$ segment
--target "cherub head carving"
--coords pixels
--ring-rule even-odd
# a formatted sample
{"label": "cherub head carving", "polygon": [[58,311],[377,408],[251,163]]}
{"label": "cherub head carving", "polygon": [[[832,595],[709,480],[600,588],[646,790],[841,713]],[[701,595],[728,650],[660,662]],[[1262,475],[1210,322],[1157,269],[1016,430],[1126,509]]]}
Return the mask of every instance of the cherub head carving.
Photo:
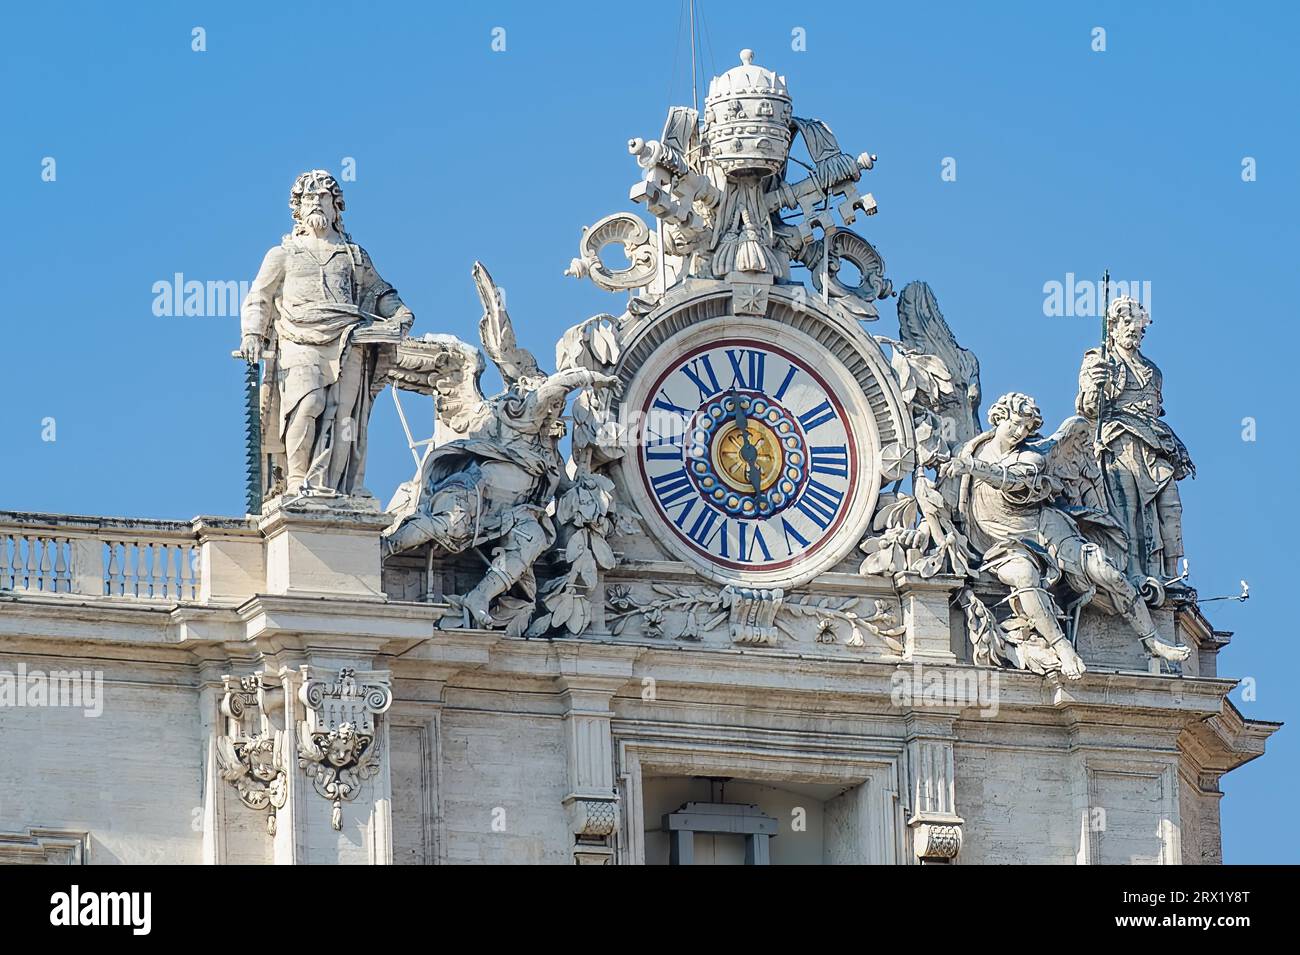
{"label": "cherub head carving", "polygon": [[365,749],[365,739],[357,735],[352,724],[344,722],[335,730],[329,733],[325,740],[325,758],[334,768],[343,768],[354,762]]}
{"label": "cherub head carving", "polygon": [[988,421],[997,433],[1000,440],[1007,446],[1015,446],[1037,433],[1042,428],[1043,420],[1041,411],[1032,397],[1021,393],[1012,392],[1002,396],[988,409]]}

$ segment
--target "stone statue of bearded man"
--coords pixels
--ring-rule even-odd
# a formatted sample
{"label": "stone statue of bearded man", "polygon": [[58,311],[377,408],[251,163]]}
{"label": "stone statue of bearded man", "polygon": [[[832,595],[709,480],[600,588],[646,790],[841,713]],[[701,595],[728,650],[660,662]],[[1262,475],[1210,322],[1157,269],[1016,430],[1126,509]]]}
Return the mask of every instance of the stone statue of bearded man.
{"label": "stone statue of bearded man", "polygon": [[241,355],[251,363],[266,357],[261,406],[263,490],[274,492],[270,478],[278,470],[284,474],[284,493],[364,494],[366,434],[373,398],[381,391],[397,344],[415,319],[393,288],[378,275],[368,254],[344,230],[341,215],[345,207],[340,184],[325,170],[311,170],[300,175],[292,186],[290,198],[294,230],[267,253],[241,309]]}
{"label": "stone statue of bearded man", "polygon": [[1177,482],[1196,473],[1186,447],[1163,418],[1163,378],[1159,367],[1139,350],[1150,321],[1146,308],[1130,297],[1120,297],[1110,304],[1107,315],[1108,353],[1099,348],[1086,351],[1079,375],[1078,412],[1094,422],[1101,415],[1099,452],[1107,457],[1105,472],[1110,507],[1128,537],[1127,572],[1132,577],[1174,578],[1178,573],[1178,562],[1184,553],[1181,516],[1182,508]]}

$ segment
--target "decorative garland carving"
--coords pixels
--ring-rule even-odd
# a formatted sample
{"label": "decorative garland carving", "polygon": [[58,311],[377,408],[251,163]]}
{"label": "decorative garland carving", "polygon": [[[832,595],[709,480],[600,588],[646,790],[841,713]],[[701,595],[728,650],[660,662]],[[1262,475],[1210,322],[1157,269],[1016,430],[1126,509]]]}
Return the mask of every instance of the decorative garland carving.
{"label": "decorative garland carving", "polygon": [[894,653],[903,652],[902,637],[907,627],[899,622],[899,614],[886,600],[876,599],[869,615],[856,612],[864,597],[791,597],[778,591],[762,592],[731,587],[712,588],[654,584],[650,588],[660,599],[638,600],[627,585],[613,585],[606,592],[606,621],[612,634],[621,636],[630,620],[639,616],[644,621],[641,635],[654,639],[664,637],[665,614],[674,610],[684,615],[684,623],[674,639],[696,642],[727,624],[731,640],[739,645],[770,646],[779,642],[778,632],[797,642],[808,629],[804,621],[815,620],[815,642],[836,643],[842,630],[847,633],[842,645],[855,649],[868,647],[868,635]]}

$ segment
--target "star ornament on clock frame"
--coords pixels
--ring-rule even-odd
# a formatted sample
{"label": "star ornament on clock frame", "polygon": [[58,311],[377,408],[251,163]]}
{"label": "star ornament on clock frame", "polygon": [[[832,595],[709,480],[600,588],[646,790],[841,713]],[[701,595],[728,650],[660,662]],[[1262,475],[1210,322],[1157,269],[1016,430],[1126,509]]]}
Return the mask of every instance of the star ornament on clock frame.
{"label": "star ornament on clock frame", "polygon": [[[624,421],[639,440],[622,465],[621,483],[642,516],[650,534],[704,577],[719,583],[771,588],[795,588],[843,561],[866,533],[882,481],[879,416],[861,382],[824,342],[786,323],[727,314],[685,323],[680,330],[658,343],[632,375],[621,404]],[[879,354],[877,345],[859,333],[854,348]],[[857,362],[887,369],[882,362]]]}

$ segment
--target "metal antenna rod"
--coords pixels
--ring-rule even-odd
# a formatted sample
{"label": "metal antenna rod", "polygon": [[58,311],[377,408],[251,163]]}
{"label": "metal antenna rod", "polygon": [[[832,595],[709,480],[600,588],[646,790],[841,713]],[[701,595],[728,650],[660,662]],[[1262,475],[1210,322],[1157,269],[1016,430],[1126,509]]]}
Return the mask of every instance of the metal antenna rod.
{"label": "metal antenna rod", "polygon": [[696,69],[696,37],[695,30],[696,12],[694,0],[689,0],[690,23],[691,62],[692,84],[692,98],[693,108],[698,115],[698,87]]}

